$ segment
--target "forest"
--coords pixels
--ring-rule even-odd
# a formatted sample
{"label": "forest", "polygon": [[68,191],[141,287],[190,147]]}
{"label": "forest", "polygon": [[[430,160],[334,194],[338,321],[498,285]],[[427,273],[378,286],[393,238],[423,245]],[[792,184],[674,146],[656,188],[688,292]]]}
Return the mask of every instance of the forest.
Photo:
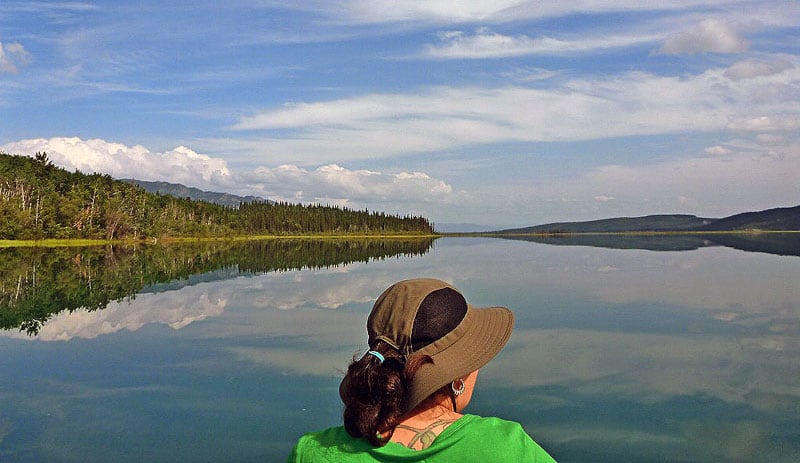
{"label": "forest", "polygon": [[54,165],[43,152],[31,157],[0,153],[0,240],[83,239],[103,239],[107,240],[182,237],[217,237],[275,235],[429,235],[435,233],[433,226],[426,218],[412,215],[399,216],[365,210],[360,211],[334,206],[263,202],[242,203],[236,208],[207,202],[150,193],[133,183],[117,180],[107,175],[70,172]]}

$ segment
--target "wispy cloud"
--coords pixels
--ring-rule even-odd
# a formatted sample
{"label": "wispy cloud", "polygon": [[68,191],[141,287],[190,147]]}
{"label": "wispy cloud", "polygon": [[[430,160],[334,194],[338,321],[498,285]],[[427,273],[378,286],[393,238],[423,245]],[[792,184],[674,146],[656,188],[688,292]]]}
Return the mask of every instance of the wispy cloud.
{"label": "wispy cloud", "polygon": [[24,0],[8,0],[4,1],[3,10],[12,12],[35,13],[39,14],[63,11],[88,11],[95,10],[97,6],[87,2],[71,1],[46,1]]}
{"label": "wispy cloud", "polygon": [[232,129],[239,131],[264,131],[269,134],[260,140],[264,154],[292,153],[295,158],[321,159],[326,153],[339,158],[361,158],[440,150],[479,144],[515,141],[531,142],[588,140],[627,136],[744,129],[764,116],[775,126],[791,127],[800,117],[800,111],[794,103],[800,75],[796,66],[785,66],[757,79],[728,79],[729,69],[712,69],[697,75],[673,77],[634,72],[611,78],[586,78],[569,80],[550,88],[511,86],[491,88],[434,88],[412,94],[373,94],[338,100],[290,104],[242,118]]}
{"label": "wispy cloud", "polygon": [[555,55],[594,52],[615,48],[654,43],[664,38],[659,34],[641,35],[607,35],[569,39],[561,39],[545,36],[534,38],[524,35],[509,36],[494,32],[487,28],[479,28],[474,34],[468,35],[461,31],[451,31],[438,34],[441,43],[427,46],[421,56],[426,58],[445,59],[474,59],[497,58],[530,55]]}
{"label": "wispy cloud", "polygon": [[773,75],[796,67],[793,63],[785,59],[779,58],[767,61],[754,59],[747,59],[736,63],[725,71],[724,76],[735,81]]}
{"label": "wispy cloud", "polygon": [[[243,1],[235,9],[200,1],[189,14],[170,2],[143,0],[134,6],[93,2],[0,0],[0,109],[5,113],[0,133],[7,151],[62,153],[64,166],[125,176],[172,181],[202,188],[296,200],[367,206],[404,212],[422,207],[453,218],[489,207],[502,223],[550,206],[547,215],[567,209],[589,215],[592,211],[663,210],[642,200],[631,206],[632,195],[615,188],[547,185],[560,195],[543,195],[527,186],[547,184],[551,175],[560,176],[553,160],[563,155],[577,179],[601,165],[629,165],[642,177],[669,175],[668,167],[655,168],[671,159],[678,172],[689,157],[721,170],[726,161],[745,169],[738,159],[793,159],[797,141],[800,63],[791,42],[800,23],[800,9],[786,7],[786,1],[692,0],[535,1],[531,0],[406,1],[364,0],[286,2],[277,0]],[[669,188],[667,178],[660,192],[691,204],[694,189]],[[115,139],[159,144],[159,152],[136,146],[113,147]],[[80,135],[73,146],[54,135]],[[577,161],[570,153],[585,147],[588,154]],[[625,155],[605,148],[625,144]],[[548,200],[533,207],[532,196]],[[640,188],[662,184],[642,181]],[[597,142],[597,153],[584,141]]]}
{"label": "wispy cloud", "polygon": [[[654,6],[650,3],[633,0],[621,0],[601,2],[586,0],[566,2],[554,0],[543,1],[523,0],[478,0],[454,2],[446,0],[416,0],[400,2],[389,0],[350,0],[337,3],[335,7],[325,2],[306,2],[301,8],[312,11],[323,12],[329,16],[352,22],[363,23],[420,22],[457,24],[474,22],[495,23],[538,19],[576,14],[641,11],[653,10]],[[704,1],[700,0],[668,0],[658,3],[657,9],[663,11],[692,9],[701,6],[705,8],[733,4],[737,2],[729,0]]]}
{"label": "wispy cloud", "polygon": [[704,153],[711,155],[726,155],[731,153],[731,150],[722,146],[718,145],[710,147],[704,149]]}
{"label": "wispy cloud", "polygon": [[751,118],[745,118],[733,121],[728,125],[728,129],[746,132],[765,132],[786,131],[797,130],[800,126],[800,118],[796,113],[785,116],[778,115],[772,116],[763,116]]}
{"label": "wispy cloud", "polygon": [[735,27],[724,20],[712,19],[706,19],[691,29],[678,33],[668,38],[659,51],[665,54],[691,54],[711,52],[716,53],[739,53],[745,51],[748,46],[748,42],[741,38]]}
{"label": "wispy cloud", "polygon": [[4,44],[0,41],[0,73],[6,73],[17,74],[19,66],[27,64],[31,61],[32,57],[25,49],[22,44],[15,42]]}
{"label": "wispy cloud", "polygon": [[283,165],[276,168],[260,167],[248,174],[244,175],[245,180],[257,190],[272,198],[289,199],[346,205],[352,202],[397,200],[402,197],[404,202],[431,202],[438,203],[449,202],[458,197],[452,186],[421,172],[384,173],[366,170],[351,170],[331,163],[313,170],[308,170],[292,165]]}
{"label": "wispy cloud", "polygon": [[[575,220],[622,215],[644,215],[656,212],[682,212],[714,217],[720,217],[744,211],[795,205],[800,195],[800,141],[796,138],[791,142],[785,142],[778,146],[757,142],[712,146],[693,156],[687,154],[685,158],[641,165],[608,164],[600,166],[566,179],[555,180],[528,187],[523,191],[516,187],[514,191],[501,187],[492,192],[476,192],[475,196],[489,203],[498,201],[505,196],[507,205],[511,210],[523,208],[525,203],[535,202],[545,215],[563,220]],[[565,215],[565,209],[572,212]]]}

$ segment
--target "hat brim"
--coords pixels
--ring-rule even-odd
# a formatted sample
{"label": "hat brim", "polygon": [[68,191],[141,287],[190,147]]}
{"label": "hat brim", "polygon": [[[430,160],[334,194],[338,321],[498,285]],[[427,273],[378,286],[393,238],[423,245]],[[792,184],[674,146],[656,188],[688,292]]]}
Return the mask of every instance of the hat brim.
{"label": "hat brim", "polygon": [[414,354],[429,355],[433,362],[422,365],[412,380],[411,388],[407,395],[403,406],[404,414],[414,409],[417,405],[442,387],[456,379],[479,369],[491,360],[503,347],[510,337],[514,323],[513,313],[505,307],[476,308],[468,304],[468,311],[461,323],[452,331],[442,338],[414,353]]}

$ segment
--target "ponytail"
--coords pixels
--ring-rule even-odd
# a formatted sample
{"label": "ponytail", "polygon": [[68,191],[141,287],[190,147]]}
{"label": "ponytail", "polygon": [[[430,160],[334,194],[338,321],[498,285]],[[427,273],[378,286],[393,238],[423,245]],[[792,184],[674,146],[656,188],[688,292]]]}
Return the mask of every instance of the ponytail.
{"label": "ponytail", "polygon": [[384,446],[389,438],[382,438],[381,433],[387,431],[391,434],[401,418],[405,396],[410,387],[414,374],[424,364],[432,361],[430,357],[417,355],[406,357],[386,342],[378,340],[370,352],[358,359],[354,358],[348,368],[339,390],[344,406],[343,416],[345,429],[352,437],[364,437],[375,446]]}

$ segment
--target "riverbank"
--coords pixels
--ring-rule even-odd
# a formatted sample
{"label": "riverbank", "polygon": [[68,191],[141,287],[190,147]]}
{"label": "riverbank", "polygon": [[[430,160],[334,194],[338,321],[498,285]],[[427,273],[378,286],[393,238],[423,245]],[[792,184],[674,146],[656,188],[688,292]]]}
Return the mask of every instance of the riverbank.
{"label": "riverbank", "polygon": [[331,239],[335,240],[386,239],[397,239],[440,238],[442,234],[295,234],[293,235],[265,235],[243,236],[213,237],[169,237],[156,239],[152,238],[137,240],[128,239],[118,240],[96,239],[54,239],[32,240],[0,240],[0,248],[29,247],[48,247],[52,248],[63,247],[77,247],[119,245],[127,246],[132,245],[143,245],[181,243],[208,242],[243,241],[271,240],[276,239],[303,239],[324,240]]}
{"label": "riverbank", "polygon": [[506,233],[484,232],[443,233],[439,236],[446,237],[546,237],[551,238],[581,236],[669,236],[692,235],[756,235],[779,234],[800,234],[800,230],[764,230],[752,229],[750,230],[701,231],[638,231],[616,232],[572,232],[528,233]]}

